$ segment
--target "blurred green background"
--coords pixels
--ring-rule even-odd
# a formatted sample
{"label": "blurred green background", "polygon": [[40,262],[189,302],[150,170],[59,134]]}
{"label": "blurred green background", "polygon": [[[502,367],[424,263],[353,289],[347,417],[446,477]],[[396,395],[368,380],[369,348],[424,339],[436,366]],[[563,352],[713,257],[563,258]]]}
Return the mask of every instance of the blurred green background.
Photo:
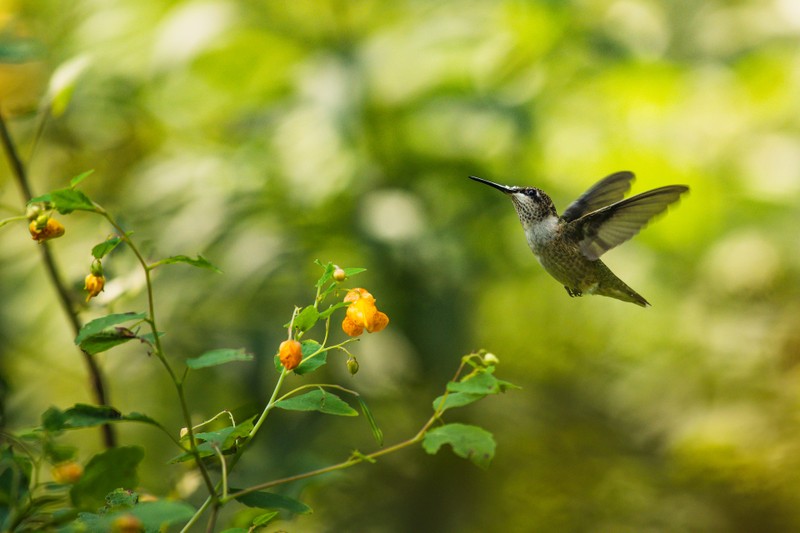
{"label": "blurred green background", "polygon": [[[0,64],[3,109],[29,166],[35,194],[62,186],[82,170],[96,169],[83,188],[131,229],[149,257],[202,253],[225,272],[219,275],[181,265],[158,271],[157,304],[168,353],[178,360],[218,347],[247,347],[258,361],[194,374],[187,385],[197,421],[226,408],[248,414],[264,403],[276,378],[272,358],[294,305],[309,304],[318,272],[313,259],[369,268],[356,282],[369,289],[392,321],[388,329],[355,345],[362,371],[351,379],[340,356],[332,358],[326,374],[364,393],[391,444],[412,435],[429,416],[431,402],[466,352],[483,346],[501,358],[498,375],[524,388],[453,413],[447,420],[478,424],[495,433],[498,454],[487,472],[447,452],[431,457],[418,448],[287,490],[316,509],[314,514],[274,526],[291,531],[405,532],[410,531],[649,531],[760,532],[800,530],[800,237],[800,4],[794,0],[334,1],[5,0],[0,5],[4,41],[28,44]],[[511,203],[500,194],[467,179],[467,174],[547,190],[560,210],[602,176],[625,168],[638,174],[633,193],[672,183],[688,183],[692,193],[667,216],[603,258],[618,275],[654,304],[648,309],[602,297],[570,298],[530,254]],[[44,408],[90,401],[84,368],[28,232],[19,224],[0,231],[0,366],[5,428],[34,426]],[[235,477],[238,487],[323,466],[374,447],[365,421],[276,412]],[[128,345],[100,356],[114,405],[124,412],[143,411],[178,431],[181,423],[174,393],[161,367],[138,346]],[[197,479],[163,463],[176,454],[168,439],[148,428],[119,427],[122,443],[147,446],[141,486],[157,494],[191,493]],[[111,231],[98,217],[78,214],[62,217],[68,233],[51,246],[78,299],[91,260],[89,250]],[[105,261],[108,289],[81,314],[85,320],[110,311],[143,310],[142,276],[122,249]],[[47,120],[34,148],[41,117],[30,111],[53,72],[76,77],[71,100],[63,113]],[[0,173],[0,197],[5,217],[22,211],[21,197],[4,161]],[[84,461],[101,447],[96,431],[72,434]]]}

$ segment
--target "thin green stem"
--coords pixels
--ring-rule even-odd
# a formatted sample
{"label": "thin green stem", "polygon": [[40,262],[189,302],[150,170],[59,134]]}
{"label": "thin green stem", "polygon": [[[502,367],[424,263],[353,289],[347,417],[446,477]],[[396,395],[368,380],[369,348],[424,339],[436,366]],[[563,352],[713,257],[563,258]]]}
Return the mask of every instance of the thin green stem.
{"label": "thin green stem", "polygon": [[[269,400],[254,426],[247,437],[247,442],[253,439],[256,434],[265,421],[269,413],[273,408],[277,400],[276,399],[284,380],[288,374],[288,371],[284,368],[282,370],[275,387]],[[237,457],[241,454],[237,453]]]}
{"label": "thin green stem", "polygon": [[107,211],[100,206],[96,206],[97,212],[103,216],[117,231],[121,239],[127,244],[139,263],[144,273],[148,306],[148,316],[146,320],[153,334],[153,341],[154,353],[169,375],[176,389],[184,421],[186,426],[190,444],[190,452],[194,458],[212,500],[216,501],[216,490],[207,468],[203,462],[198,450],[191,417],[183,386],[184,382],[183,378],[179,378],[169,363],[165,354],[158,331],[156,316],[154,293],[151,273],[152,269],[136,245],[122,228]]}
{"label": "thin green stem", "polygon": [[[39,246],[46,272],[57,293],[59,302],[76,337],[82,326],[68,289],[60,274],[48,243],[44,242]],[[34,196],[28,178],[26,170],[15,144],[6,125],[5,119],[0,112],[0,140],[13,174],[27,204]],[[95,402],[99,405],[108,406],[105,379],[94,357],[81,349],[82,357],[86,366]],[[100,427],[106,449],[116,446],[116,431],[110,424],[105,424]]]}
{"label": "thin green stem", "polygon": [[[360,454],[352,456],[346,460],[334,465],[255,485],[230,494],[225,498],[221,498],[219,503],[221,504],[244,495],[280,485],[352,467],[365,461],[371,462],[380,457],[403,449],[421,442],[432,425],[438,421],[444,411],[445,401],[450,392],[445,388],[442,400],[433,414],[413,437],[404,441],[368,454]],[[468,359],[463,357],[461,363],[451,381],[457,381]],[[307,385],[297,388],[293,392],[308,387],[322,385]],[[354,392],[342,387],[333,385],[333,387],[350,392]]]}
{"label": "thin green stem", "polygon": [[276,403],[288,398],[293,395],[303,390],[313,388],[330,388],[339,390],[350,394],[357,397],[360,396],[358,392],[346,388],[337,384],[307,384],[298,387],[288,392],[276,400]]}
{"label": "thin green stem", "polygon": [[221,469],[222,499],[226,498],[228,493],[228,485],[227,464],[224,456],[218,446],[214,445],[213,447],[216,455],[219,460]]}

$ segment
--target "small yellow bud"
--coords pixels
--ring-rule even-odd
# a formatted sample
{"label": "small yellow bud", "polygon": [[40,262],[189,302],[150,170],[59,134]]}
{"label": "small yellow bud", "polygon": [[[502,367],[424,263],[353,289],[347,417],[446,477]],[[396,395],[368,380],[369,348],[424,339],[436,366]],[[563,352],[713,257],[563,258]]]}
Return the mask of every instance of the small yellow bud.
{"label": "small yellow bud", "polygon": [[116,518],[111,525],[111,531],[114,533],[139,533],[144,531],[144,527],[140,519],[131,514],[125,514]]}
{"label": "small yellow bud", "polygon": [[181,439],[187,436],[188,434],[188,428],[186,427],[182,427],[179,433],[179,436]]}
{"label": "small yellow bud", "polygon": [[338,282],[341,282],[345,280],[347,276],[346,275],[345,270],[340,267],[336,266],[333,273],[333,279]]}
{"label": "small yellow bud", "polygon": [[85,277],[85,286],[84,288],[88,293],[86,300],[87,303],[91,298],[98,296],[97,295],[104,290],[105,279],[103,275],[98,276],[92,273],[91,273]]}
{"label": "small yellow bud", "polygon": [[486,366],[495,365],[499,364],[499,358],[495,355],[493,353],[487,352],[483,357],[483,364]]}

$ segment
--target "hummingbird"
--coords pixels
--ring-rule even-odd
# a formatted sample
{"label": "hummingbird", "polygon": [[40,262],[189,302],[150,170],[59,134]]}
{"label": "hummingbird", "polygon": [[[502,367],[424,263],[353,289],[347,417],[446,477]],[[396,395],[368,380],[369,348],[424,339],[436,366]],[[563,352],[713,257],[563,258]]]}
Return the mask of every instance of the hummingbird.
{"label": "hummingbird", "polygon": [[621,171],[612,174],[599,181],[568,206],[559,217],[552,200],[543,190],[533,187],[506,186],[475,176],[468,177],[497,189],[510,197],[524,230],[528,244],[540,263],[549,274],[563,285],[571,297],[593,294],[605,296],[647,307],[649,302],[620,279],[599,259],[601,255],[633,237],[657,215],[663,212],[690,189],[685,185],[670,185],[650,190],[623,200],[635,178],[633,172]]}

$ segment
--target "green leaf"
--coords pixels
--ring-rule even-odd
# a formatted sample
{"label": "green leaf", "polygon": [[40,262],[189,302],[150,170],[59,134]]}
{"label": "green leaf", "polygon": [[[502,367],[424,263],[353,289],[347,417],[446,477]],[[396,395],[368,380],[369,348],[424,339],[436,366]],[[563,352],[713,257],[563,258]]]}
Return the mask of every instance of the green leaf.
{"label": "green leaf", "polygon": [[[75,406],[59,413],[57,418],[51,407],[45,414],[48,418],[42,421],[47,430],[57,430],[83,428],[91,427],[122,419],[122,414],[117,410],[108,406],[95,406],[84,404],[76,404]],[[59,426],[54,425],[57,419]]]}
{"label": "green leaf", "polygon": [[336,395],[321,389],[317,389],[305,394],[276,402],[275,406],[285,410],[308,411],[318,411],[327,414],[343,416],[356,416],[359,414]]}
{"label": "green leaf", "polygon": [[436,398],[433,403],[433,409],[436,410],[440,409],[441,403],[444,399],[444,405],[441,409],[441,413],[447,410],[447,409],[464,406],[484,398],[487,395],[483,394],[460,393],[448,393],[446,397],[443,395]]}
{"label": "green leaf", "polygon": [[179,501],[165,500],[140,503],[121,511],[104,514],[86,513],[79,513],[79,518],[65,528],[59,529],[60,533],[106,533],[114,530],[113,526],[116,519],[124,515],[132,515],[138,518],[142,523],[142,531],[151,532],[166,531],[169,526],[182,524],[188,521],[193,515],[195,511],[190,505]]}
{"label": "green leaf", "polygon": [[70,188],[56,190],[38,197],[34,198],[28,202],[28,204],[45,202],[49,203],[62,214],[68,214],[74,211],[79,210],[94,212],[96,208],[92,201],[81,191]]}
{"label": "green leaf", "polygon": [[319,319],[326,319],[336,310],[340,308],[348,306],[350,302],[345,302],[341,301],[331,305],[326,309],[319,313]]}
{"label": "green leaf", "polygon": [[186,503],[178,501],[164,500],[140,503],[135,506],[131,512],[142,521],[146,531],[164,531],[167,526],[174,524],[181,524],[187,521],[194,515],[195,511],[193,507]]}
{"label": "green leaf", "polygon": [[294,318],[293,327],[301,332],[304,332],[310,329],[315,325],[319,318],[319,314],[317,310],[314,306],[307,306]]}
{"label": "green leaf", "polygon": [[434,410],[439,410],[444,398],[444,404],[441,408],[442,412],[448,409],[467,405],[481,399],[487,395],[500,393],[510,389],[520,388],[510,382],[499,380],[493,376],[494,367],[488,367],[478,369],[458,382],[451,382],[447,384],[448,394],[437,397],[433,403]]}
{"label": "green leaf", "polygon": [[143,313],[126,312],[108,315],[91,321],[82,327],[74,341],[76,345],[80,345],[85,340],[90,337],[99,333],[110,326],[133,320],[141,320],[147,316]]}
{"label": "green leaf", "polygon": [[195,358],[186,359],[186,364],[189,368],[196,369],[205,368],[224,364],[236,361],[250,361],[254,359],[254,354],[246,352],[244,348],[238,349],[218,349],[209,351]]}
{"label": "green leaf", "polygon": [[236,426],[229,426],[214,432],[204,432],[195,434],[195,438],[200,441],[206,442],[212,446],[222,450],[224,443],[228,440],[232,433],[236,430]]}
{"label": "green leaf", "polygon": [[426,452],[430,454],[436,454],[442,445],[449,444],[456,455],[469,460],[481,468],[487,468],[494,455],[495,443],[492,434],[477,426],[454,423],[438,427],[428,432],[423,439],[422,444]]}
{"label": "green leaf", "polygon": [[160,424],[153,419],[141,413],[133,412],[128,415],[123,415],[117,410],[108,406],[96,406],[84,404],[77,404],[72,407],[62,411],[54,407],[49,408],[42,416],[42,427],[48,431],[55,431],[86,428],[113,422],[130,421],[144,423],[160,427]]}
{"label": "green leaf", "polygon": [[[194,435],[199,442],[197,449],[201,457],[207,457],[215,454],[215,446],[223,452],[227,452],[238,447],[241,439],[247,437],[252,430],[254,421],[256,417],[254,416],[234,426],[227,426],[217,431],[198,433]],[[176,463],[194,459],[193,455],[189,453],[185,453],[171,459],[169,463]],[[188,443],[188,434],[181,440]]]}
{"label": "green leaf", "polygon": [[196,259],[185,255],[175,255],[158,261],[150,266],[154,268],[157,266],[169,264],[182,263],[188,264],[195,267],[208,269],[219,273],[223,272],[201,255],[199,253]]}
{"label": "green leaf", "polygon": [[500,393],[510,389],[517,389],[521,388],[507,381],[499,380],[492,375],[494,371],[494,367],[488,367],[466,377],[458,382],[449,382],[446,388],[450,391],[484,395]]}
{"label": "green leaf", "polygon": [[347,278],[349,278],[353,276],[363,272],[367,270],[366,268],[356,267],[349,267],[347,268],[343,268]]}
{"label": "green leaf", "polygon": [[[146,342],[152,346],[155,342],[155,336],[152,331],[138,336],[138,338],[145,342]],[[165,335],[167,333],[163,332],[158,332],[158,336],[159,338]]]}
{"label": "green leaf", "polygon": [[[309,373],[326,364],[327,358],[327,351],[322,351],[313,357],[302,362],[294,371],[297,375],[303,375]],[[319,351],[322,347],[320,344],[313,340],[301,341],[302,349],[301,347],[303,360],[304,359]]]}
{"label": "green leaf", "polygon": [[105,511],[122,508],[131,508],[137,504],[139,495],[134,491],[121,488],[117,488],[106,495],[105,500],[105,505],[103,509]]}
{"label": "green leaf", "polygon": [[274,511],[270,512],[264,513],[255,517],[252,521],[252,526],[264,526],[278,516],[278,511]]}
{"label": "green leaf", "polygon": [[[260,491],[246,494],[235,498],[239,502],[249,507],[254,507],[264,509],[283,509],[295,514],[307,514],[312,512],[311,508],[305,504],[299,501],[289,497],[269,492]],[[231,488],[230,492],[237,492],[242,489]]]}
{"label": "green leaf", "polygon": [[85,467],[82,477],[70,490],[70,496],[73,503],[78,509],[96,509],[104,505],[106,494],[118,488],[123,488],[133,490],[139,484],[136,469],[144,456],[143,448],[136,446],[125,447],[111,448],[94,456]]}
{"label": "green leaf", "polygon": [[104,330],[86,339],[78,345],[81,349],[91,355],[103,352],[121,344],[123,344],[137,338],[136,334],[127,328],[119,326],[115,326]]}
{"label": "green leaf", "polygon": [[374,437],[378,445],[379,446],[383,446],[383,435],[382,431],[378,426],[370,410],[367,405],[361,397],[362,396],[357,396],[357,399],[360,405],[362,411],[369,424]]}
{"label": "green leaf", "polygon": [[332,277],[335,268],[334,264],[330,262],[326,264],[321,263],[319,260],[315,260],[315,263],[320,266],[324,269],[323,273],[316,283],[314,287],[320,288],[333,278]]}
{"label": "green leaf", "polygon": [[[0,500],[4,504],[0,506],[0,519],[3,518],[3,513],[8,513],[9,508],[8,505],[16,502],[23,503],[27,498],[33,469],[32,464],[29,458],[23,455],[14,453],[12,448],[4,446],[0,451]],[[5,524],[1,520],[0,525]]]}
{"label": "green leaf", "polygon": [[74,177],[70,181],[70,188],[74,188],[95,171],[91,169],[80,174]]}
{"label": "green leaf", "polygon": [[122,241],[121,237],[117,236],[112,236],[105,241],[93,247],[91,252],[93,257],[97,259],[102,259],[106,255],[116,248],[118,244]]}

